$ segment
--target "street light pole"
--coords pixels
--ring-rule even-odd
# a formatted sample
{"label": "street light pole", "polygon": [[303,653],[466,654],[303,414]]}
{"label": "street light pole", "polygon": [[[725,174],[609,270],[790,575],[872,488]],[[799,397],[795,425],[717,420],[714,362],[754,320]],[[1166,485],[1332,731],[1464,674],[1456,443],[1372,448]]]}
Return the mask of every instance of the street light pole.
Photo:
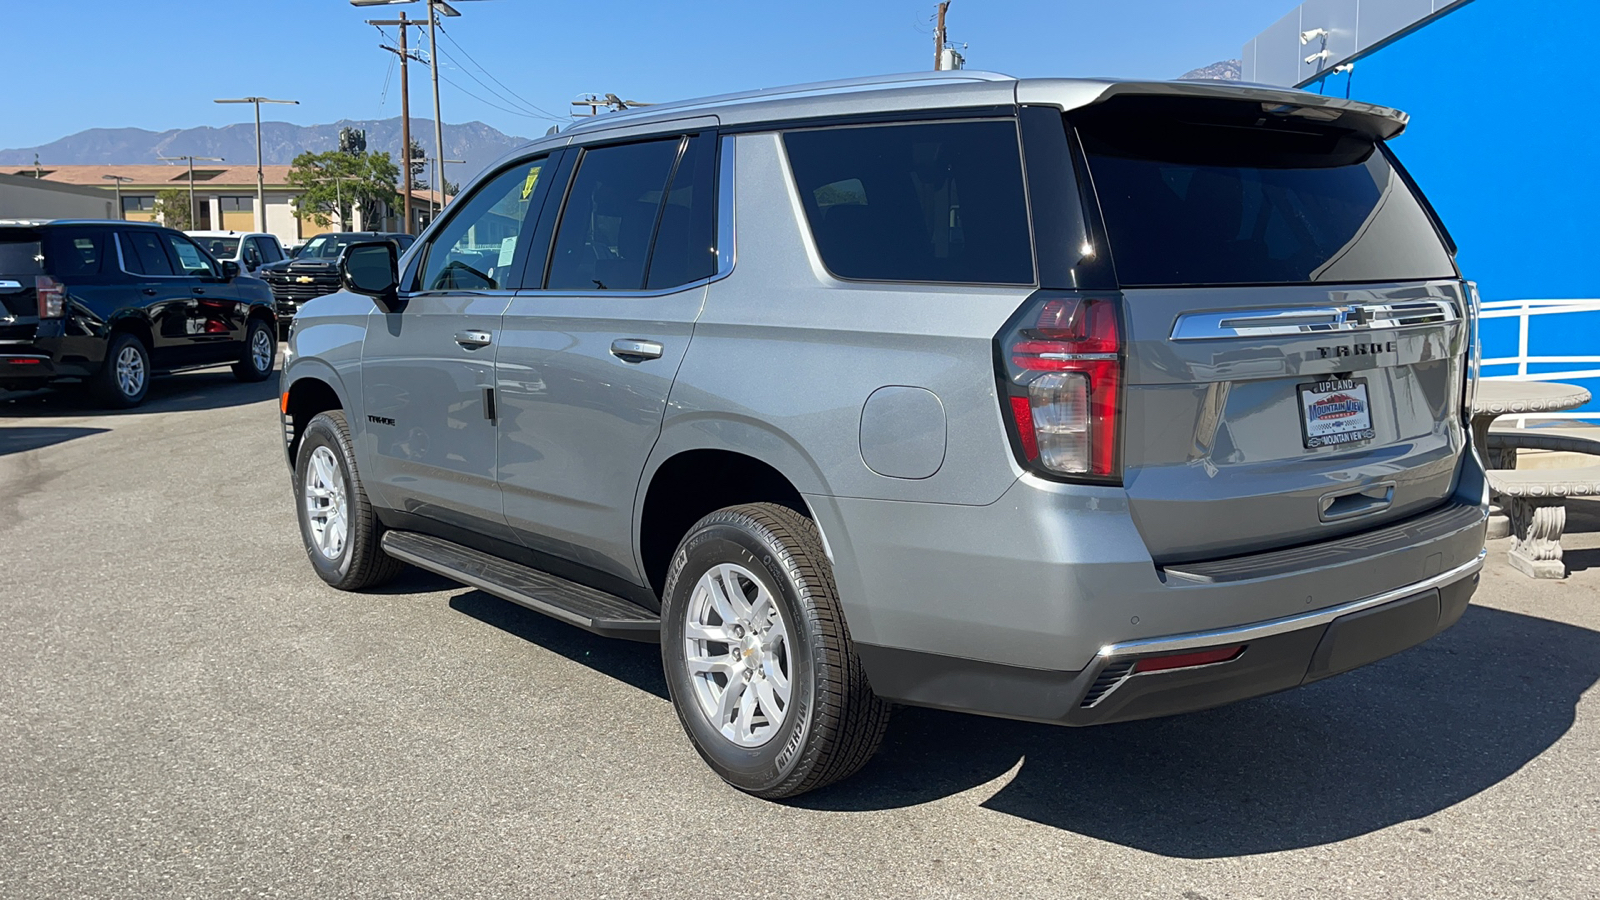
{"label": "street light pole", "polygon": [[194,187],[194,172],[193,165],[194,161],[226,161],[222,157],[204,157],[189,155],[172,157],[157,156],[160,161],[188,161],[189,222],[190,229],[194,229],[198,225],[197,220]]}
{"label": "street light pole", "polygon": [[257,159],[257,179],[255,224],[257,232],[266,232],[266,221],[264,205],[264,179],[262,153],[260,107],[260,103],[273,103],[299,105],[297,100],[278,100],[261,97],[247,97],[234,99],[217,99],[215,103],[250,103],[254,104]]}
{"label": "street light pole", "polygon": [[131,177],[115,175],[103,175],[102,178],[106,180],[110,180],[114,182],[115,201],[118,220],[125,220],[125,214],[121,200],[120,191],[121,183],[134,181]]}

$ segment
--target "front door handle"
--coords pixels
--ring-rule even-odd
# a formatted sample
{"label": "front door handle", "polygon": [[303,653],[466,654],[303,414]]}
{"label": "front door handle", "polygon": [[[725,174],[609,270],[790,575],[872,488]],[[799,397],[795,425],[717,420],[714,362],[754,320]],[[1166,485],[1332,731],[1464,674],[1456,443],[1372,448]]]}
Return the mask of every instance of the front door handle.
{"label": "front door handle", "polygon": [[663,345],[658,342],[645,340],[631,339],[616,339],[611,343],[610,353],[625,361],[638,361],[661,358],[664,351]]}
{"label": "front door handle", "polygon": [[479,330],[464,330],[456,333],[454,337],[455,342],[466,349],[476,349],[489,345],[492,340],[490,332]]}

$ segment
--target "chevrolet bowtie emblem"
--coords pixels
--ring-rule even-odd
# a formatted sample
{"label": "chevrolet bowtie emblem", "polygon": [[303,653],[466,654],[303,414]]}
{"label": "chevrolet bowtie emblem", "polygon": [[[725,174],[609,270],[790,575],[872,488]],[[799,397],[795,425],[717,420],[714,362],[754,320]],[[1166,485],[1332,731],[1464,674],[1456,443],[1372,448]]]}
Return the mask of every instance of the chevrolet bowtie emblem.
{"label": "chevrolet bowtie emblem", "polygon": [[314,281],[314,278],[311,276],[307,276],[304,275],[296,277],[296,281],[299,283],[310,283]]}

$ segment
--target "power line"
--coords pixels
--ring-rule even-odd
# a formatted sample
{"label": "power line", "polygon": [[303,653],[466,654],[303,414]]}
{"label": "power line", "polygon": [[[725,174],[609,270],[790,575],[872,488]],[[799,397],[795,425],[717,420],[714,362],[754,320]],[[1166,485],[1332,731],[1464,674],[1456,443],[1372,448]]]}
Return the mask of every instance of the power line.
{"label": "power line", "polygon": [[567,120],[559,117],[540,107],[527,101],[503,83],[481,64],[444,29],[442,24],[439,29],[449,42],[459,50],[481,71],[513,97],[523,106],[529,109],[537,111],[554,121],[563,122]]}
{"label": "power line", "polygon": [[451,84],[464,94],[478,101],[501,111],[527,118],[534,119],[551,120],[550,116],[529,113],[499,105],[483,98],[473,93],[451,79],[441,71],[440,78]]}

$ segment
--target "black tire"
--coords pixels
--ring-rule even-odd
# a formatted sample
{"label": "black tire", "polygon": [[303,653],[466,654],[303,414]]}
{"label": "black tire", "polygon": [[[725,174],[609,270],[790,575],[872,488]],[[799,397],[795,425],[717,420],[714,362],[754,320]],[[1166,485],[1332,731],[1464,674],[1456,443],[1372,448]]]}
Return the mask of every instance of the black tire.
{"label": "black tire", "polygon": [[[356,467],[353,445],[343,411],[331,410],[315,415],[307,425],[296,456],[294,486],[298,520],[308,558],[319,577],[336,589],[352,591],[379,585],[394,578],[406,566],[382,551],[380,546],[381,528],[366,495]],[[336,556],[331,557],[322,550],[316,538],[306,500],[307,473],[319,448],[326,448],[331,454],[343,481],[347,519],[345,537]]]}
{"label": "black tire", "polygon": [[[725,781],[741,790],[770,800],[792,797],[849,777],[869,761],[881,743],[892,708],[872,692],[851,642],[830,567],[814,522],[798,512],[775,504],[761,503],[725,508],[705,517],[693,527],[675,552],[665,583],[662,614],[662,654],[667,684],[679,719],[699,754]],[[723,563],[734,563],[759,580],[776,602],[794,643],[789,656],[790,698],[769,739],[758,747],[743,746],[725,736],[704,712],[688,667],[685,637],[694,589],[704,574]]]}
{"label": "black tire", "polygon": [[[149,349],[137,335],[124,331],[111,334],[103,364],[90,381],[91,390],[97,403],[107,408],[124,409],[139,406],[147,396],[152,373]],[[141,373],[135,385],[119,376],[119,361],[127,361]],[[124,354],[130,355],[124,360]]]}
{"label": "black tire", "polygon": [[[264,381],[273,374],[276,359],[277,345],[276,330],[267,320],[260,318],[249,319],[245,339],[243,356],[232,367],[233,374],[239,381],[250,383]],[[264,335],[267,342],[271,344],[272,350],[266,357],[263,365],[258,364],[254,348],[259,335]]]}

